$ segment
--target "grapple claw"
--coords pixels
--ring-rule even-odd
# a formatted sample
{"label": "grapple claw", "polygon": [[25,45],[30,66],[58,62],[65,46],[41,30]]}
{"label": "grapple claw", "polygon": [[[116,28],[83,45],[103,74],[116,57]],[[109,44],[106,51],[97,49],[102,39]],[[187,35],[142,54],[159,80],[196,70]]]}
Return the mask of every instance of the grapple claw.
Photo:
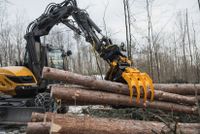
{"label": "grapple claw", "polygon": [[154,97],[154,88],[152,80],[149,76],[150,75],[145,74],[147,73],[142,73],[142,76],[146,84],[146,87],[150,88],[151,93],[151,97],[150,100],[153,101]]}
{"label": "grapple claw", "polygon": [[140,101],[140,89],[137,78],[136,80],[136,83],[138,83],[134,86],[136,87],[137,95],[136,102],[139,103]]}
{"label": "grapple claw", "polygon": [[144,76],[143,78],[144,74],[142,72],[139,77],[140,77],[141,83],[143,88],[141,89],[143,89],[144,97],[144,104],[146,102],[147,98],[147,86],[146,81]]}
{"label": "grapple claw", "polygon": [[133,95],[133,91],[132,87],[134,86],[130,85],[129,86],[130,96],[130,100],[129,100],[131,104],[132,102]]}
{"label": "grapple claw", "polygon": [[136,69],[128,67],[127,67],[125,71],[125,72],[122,73],[122,76],[127,83],[129,87],[130,93],[130,101],[132,102],[133,91],[133,87],[135,87],[137,92],[137,96],[136,101],[138,104],[140,100],[140,89],[142,86],[144,97],[144,103],[146,102],[147,98],[147,93],[148,87],[150,88],[151,92],[151,101],[153,101],[154,93],[154,89],[152,81],[150,77],[145,73],[140,73],[140,71]]}

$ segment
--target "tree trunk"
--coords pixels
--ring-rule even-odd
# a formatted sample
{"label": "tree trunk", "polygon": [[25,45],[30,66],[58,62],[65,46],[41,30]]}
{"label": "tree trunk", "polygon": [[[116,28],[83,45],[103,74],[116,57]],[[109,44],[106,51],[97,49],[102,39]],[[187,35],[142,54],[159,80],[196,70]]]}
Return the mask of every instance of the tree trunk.
{"label": "tree trunk", "polygon": [[188,82],[188,69],[187,64],[186,49],[186,44],[185,39],[186,41],[185,37],[186,39],[186,26],[185,21],[183,25],[182,38],[182,44],[183,54],[183,58],[184,72],[183,71],[184,75],[184,78],[185,82]]}
{"label": "tree trunk", "polygon": [[149,71],[150,69],[150,75],[154,81],[154,75],[153,60],[153,48],[152,50],[153,44],[153,42],[152,38],[153,40],[152,36],[153,38],[152,26],[150,9],[149,0],[146,0],[146,8],[147,12],[148,26],[148,40],[149,48],[150,62],[150,66]]}
{"label": "tree trunk", "polygon": [[123,0],[124,11],[124,15],[125,19],[124,17],[125,21],[126,35],[126,40],[127,48],[127,52],[128,58],[130,58],[129,55],[130,54],[130,50],[129,45],[130,44],[129,40],[130,42],[129,37],[130,37],[129,34],[129,30],[128,25],[129,27],[128,22],[128,17],[127,13],[128,15],[127,8],[127,0]]}
{"label": "tree trunk", "polygon": [[98,91],[94,91],[78,88],[67,87],[63,87],[59,86],[61,87],[52,87],[51,92],[52,97],[58,99],[62,100],[60,101],[68,105],[75,105],[73,104],[80,105],[106,105],[121,106],[134,107],[132,106],[148,108],[157,109],[168,111],[171,111],[181,113],[193,114],[197,115],[198,114],[197,109],[196,107],[185,106],[171,103],[155,101],[151,102],[148,101],[145,103],[144,104],[142,100],[140,103],[137,103],[135,98],[134,97],[131,104],[130,102],[130,98],[129,96],[111,93],[104,92]]}
{"label": "tree trunk", "polygon": [[196,31],[193,25],[193,49],[195,57],[195,68],[196,72],[195,70],[196,78],[196,82],[199,83],[200,83],[200,79],[199,66],[199,60],[200,62],[199,58],[199,54],[197,46],[196,35]]}
{"label": "tree trunk", "polygon": [[[190,63],[192,72],[191,73],[195,72],[192,70],[194,70],[193,67],[193,62],[192,49],[191,42],[190,33],[189,24],[188,15],[188,11],[186,8],[186,27],[187,31],[188,43],[189,47],[190,59]],[[193,78],[193,73],[192,76]]]}
{"label": "tree trunk", "polygon": [[28,122],[28,128],[27,126],[26,134],[49,134],[50,130],[51,123],[45,122],[40,122],[34,123],[30,122],[29,124]]}
{"label": "tree trunk", "polygon": [[[129,90],[127,85],[120,83],[113,82],[109,81],[101,80],[97,80],[91,77],[81,75],[66,71],[50,68],[44,67],[43,72],[43,78],[55,80],[64,81],[71,84],[75,84],[84,86],[89,87],[90,90],[99,90],[116,93],[121,94],[129,95]],[[155,90],[154,97],[156,100],[160,100],[172,102],[177,103],[184,103],[188,104],[193,105],[196,103],[196,98],[194,97],[188,97],[180,95],[178,95],[161,91],[159,91]],[[148,98],[150,98],[150,90],[148,93]],[[136,91],[134,88],[134,93],[136,93]]]}
{"label": "tree trunk", "polygon": [[[170,125],[167,125],[163,123],[146,121],[128,120],[114,119],[98,118],[86,116],[65,115],[61,115],[57,114],[47,113],[47,115],[45,114],[40,114],[41,118],[48,117],[53,117],[51,125],[50,133],[53,134],[69,134],[67,133],[74,134],[118,134],[116,133],[123,134],[141,134],[160,133],[165,132],[165,133],[169,132],[180,133],[180,132],[185,133],[190,133],[197,134],[200,130],[200,124],[194,123],[178,123],[176,124],[170,123]],[[28,128],[29,130],[29,125]]]}

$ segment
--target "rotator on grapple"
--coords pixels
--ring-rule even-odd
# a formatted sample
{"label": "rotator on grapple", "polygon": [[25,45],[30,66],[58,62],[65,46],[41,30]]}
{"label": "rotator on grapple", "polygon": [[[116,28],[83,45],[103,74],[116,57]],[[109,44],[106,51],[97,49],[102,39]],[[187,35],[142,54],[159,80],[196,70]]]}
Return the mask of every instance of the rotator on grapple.
{"label": "rotator on grapple", "polygon": [[140,95],[140,91],[141,87],[143,89],[144,97],[144,102],[146,102],[147,98],[147,92],[149,87],[151,91],[151,101],[153,100],[154,94],[154,90],[153,83],[151,79],[148,74],[144,73],[142,73],[138,70],[136,68],[132,68],[131,66],[131,62],[126,56],[122,54],[118,46],[117,45],[107,44],[100,54],[101,57],[109,63],[110,67],[110,68],[106,75],[105,79],[108,80],[125,83],[127,83],[129,87],[130,93],[130,103],[132,100],[133,92],[133,88],[135,88],[137,92],[137,103],[139,103]]}

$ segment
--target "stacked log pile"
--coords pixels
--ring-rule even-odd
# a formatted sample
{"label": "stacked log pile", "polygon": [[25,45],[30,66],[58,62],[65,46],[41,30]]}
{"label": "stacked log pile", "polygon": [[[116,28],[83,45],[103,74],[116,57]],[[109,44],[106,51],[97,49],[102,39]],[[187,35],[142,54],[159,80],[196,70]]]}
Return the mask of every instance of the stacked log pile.
{"label": "stacked log pile", "polygon": [[[66,71],[59,70],[50,68],[44,68],[43,73],[43,77],[47,79],[63,81],[69,84],[74,84],[84,86],[82,87],[70,87],[60,86],[52,88],[51,93],[54,98],[60,99],[64,102],[68,104],[74,103],[75,100],[78,105],[88,105],[92,104],[97,105],[115,105],[130,106],[147,107],[155,109],[159,109],[164,110],[192,114],[198,114],[198,108],[197,106],[198,102],[198,98],[194,95],[200,95],[200,85],[193,85],[191,84],[185,87],[180,85],[162,84],[154,84],[155,90],[155,94],[153,103],[148,101],[144,103],[142,98],[139,104],[136,103],[135,98],[133,98],[133,103],[129,103],[129,90],[127,85],[125,84],[108,81],[102,80],[97,80],[89,76],[85,76]],[[182,95],[186,92],[189,92],[189,94],[194,96],[188,96]],[[150,90],[147,97],[150,98]],[[133,93],[136,93],[135,89]],[[169,91],[166,89],[169,88]],[[183,92],[179,92],[179,90]],[[190,90],[191,87],[191,92]]]}
{"label": "stacked log pile", "polygon": [[[200,84],[195,85],[191,84],[186,84],[182,85],[178,84],[154,84],[155,91],[154,100],[153,102],[147,101],[145,103],[143,99],[140,100],[140,103],[136,103],[136,98],[133,98],[132,103],[130,103],[130,99],[128,86],[125,84],[113,82],[102,80],[97,80],[94,78],[89,76],[85,76],[66,71],[50,68],[43,68],[43,77],[46,79],[55,80],[65,82],[68,84],[79,85],[75,87],[73,86],[64,86],[66,85],[53,86],[51,90],[51,96],[56,99],[60,100],[64,103],[68,105],[74,105],[76,102],[76,105],[106,105],[115,106],[136,107],[162,110],[170,112],[182,113],[199,116],[199,102],[200,88]],[[152,122],[132,120],[126,120],[101,118],[97,118],[85,116],[81,117],[77,116],[65,115],[57,115],[50,113],[42,114],[38,114],[34,113],[32,117],[33,122],[29,123],[27,133],[32,133],[35,129],[40,130],[41,128],[41,133],[51,133],[55,134],[59,133],[81,134],[92,133],[96,134],[105,133],[111,134],[118,133],[123,134],[146,133],[153,133],[154,130],[156,133],[167,132],[169,131],[187,133],[200,133],[200,123],[192,124],[186,124],[178,123],[167,125],[163,123],[157,122]],[[148,98],[150,98],[150,91],[148,91]],[[142,89],[140,94],[143,94]],[[133,92],[136,93],[136,90]]]}

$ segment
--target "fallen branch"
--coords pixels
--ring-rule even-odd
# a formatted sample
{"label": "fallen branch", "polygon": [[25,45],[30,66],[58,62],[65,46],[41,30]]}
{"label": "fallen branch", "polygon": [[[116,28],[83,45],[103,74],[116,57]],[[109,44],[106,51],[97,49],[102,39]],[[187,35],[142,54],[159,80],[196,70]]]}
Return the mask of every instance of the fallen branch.
{"label": "fallen branch", "polygon": [[[104,91],[121,94],[128,95],[129,95],[129,90],[127,85],[120,83],[113,82],[109,81],[101,80],[97,80],[89,76],[85,76],[70,72],[47,67],[44,67],[43,72],[43,78],[48,79],[62,81],[66,82],[70,84],[74,84],[81,85],[87,87],[89,87],[90,90],[99,90]],[[182,104],[184,104],[195,105],[196,101],[196,98],[194,97],[189,97],[176,94],[169,93],[161,91],[155,90],[155,94],[154,96],[155,100],[159,100]],[[150,90],[148,93],[148,98],[150,98]],[[136,91],[134,88],[134,93],[136,93]]]}
{"label": "fallen branch", "polygon": [[144,104],[143,102],[137,103],[136,102],[136,98],[135,100],[134,98],[132,103],[129,102],[129,96],[111,93],[104,92],[100,91],[95,91],[87,90],[79,88],[69,88],[63,87],[59,86],[61,87],[52,87],[51,94],[54,97],[52,98],[61,99],[62,102],[69,105],[74,105],[76,102],[76,105],[104,105],[123,106],[128,106],[132,107],[132,106],[148,108],[157,109],[168,111],[171,111],[181,113],[193,114],[197,115],[198,114],[197,109],[196,107],[193,107],[176,104],[172,103],[156,101],[150,102],[148,101]]}

